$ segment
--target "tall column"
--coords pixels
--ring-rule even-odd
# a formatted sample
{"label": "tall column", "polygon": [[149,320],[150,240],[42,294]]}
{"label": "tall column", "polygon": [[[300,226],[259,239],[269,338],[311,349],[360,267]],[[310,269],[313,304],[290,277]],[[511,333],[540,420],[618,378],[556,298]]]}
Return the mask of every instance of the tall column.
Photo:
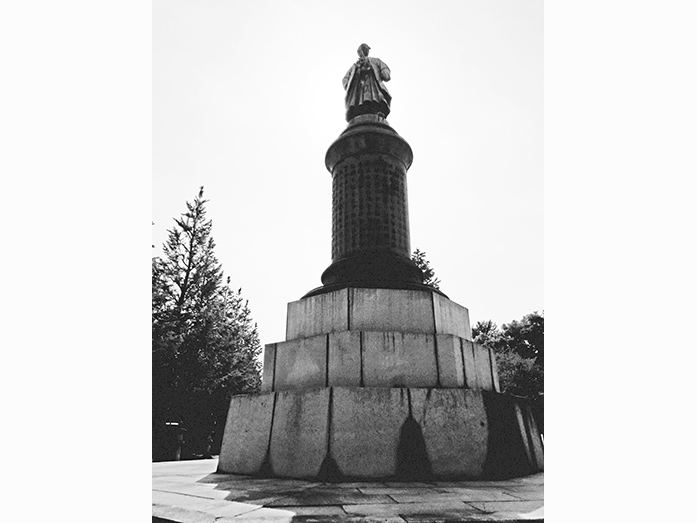
{"label": "tall column", "polygon": [[323,286],[308,292],[307,297],[347,287],[389,288],[396,289],[423,289],[421,270],[411,260],[406,173],[413,160],[412,147],[379,115],[362,115],[352,119],[347,128],[329,148],[324,161],[333,178],[332,221],[332,263],[324,272],[321,279]]}

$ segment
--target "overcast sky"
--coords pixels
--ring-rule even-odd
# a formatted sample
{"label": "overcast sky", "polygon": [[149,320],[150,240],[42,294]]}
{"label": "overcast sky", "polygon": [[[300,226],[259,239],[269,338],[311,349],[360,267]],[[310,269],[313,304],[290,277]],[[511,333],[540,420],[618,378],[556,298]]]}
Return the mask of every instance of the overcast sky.
{"label": "overcast sky", "polygon": [[387,85],[393,98],[389,123],[412,146],[415,160],[407,175],[412,249],[425,250],[447,296],[469,309],[471,322],[492,319],[499,325],[543,308],[543,2],[536,0],[302,2],[206,0],[155,0],[153,4],[153,254],[159,254],[168,230],[203,184],[220,262],[233,287],[241,287],[258,324],[262,345],[285,339],[286,305],[320,284],[320,273],[331,263],[331,178],[323,164],[327,148],[345,128],[342,77],[357,57],[356,48],[364,41],[391,69],[392,79]]}

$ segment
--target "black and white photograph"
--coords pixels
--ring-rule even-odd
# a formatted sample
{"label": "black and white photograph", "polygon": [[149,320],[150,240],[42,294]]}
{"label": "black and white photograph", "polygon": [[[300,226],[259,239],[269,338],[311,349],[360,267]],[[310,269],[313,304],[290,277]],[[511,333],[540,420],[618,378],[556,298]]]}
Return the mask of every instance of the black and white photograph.
{"label": "black and white photograph", "polygon": [[543,519],[544,457],[543,144],[543,2],[534,0],[413,3],[227,2],[167,0],[153,3],[153,370],[153,517],[160,521],[186,521],[189,511],[248,521],[356,521],[366,518],[410,521]]}
{"label": "black and white photograph", "polygon": [[2,422],[2,521],[438,523],[466,521],[689,521],[693,512],[692,341],[697,254],[694,244],[697,123],[696,6],[686,1],[417,0],[169,0],[5,2],[0,9],[3,80],[0,99],[0,166],[3,206]]}

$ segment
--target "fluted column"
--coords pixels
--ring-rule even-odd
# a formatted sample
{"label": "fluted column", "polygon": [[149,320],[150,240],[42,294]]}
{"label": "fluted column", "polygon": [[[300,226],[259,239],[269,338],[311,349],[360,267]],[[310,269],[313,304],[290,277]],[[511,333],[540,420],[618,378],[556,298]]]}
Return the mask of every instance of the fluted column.
{"label": "fluted column", "polygon": [[346,129],[327,151],[325,163],[333,178],[332,223],[332,264],[323,272],[321,280],[324,285],[305,295],[310,296],[346,287],[392,288],[401,289],[423,289],[421,270],[411,261],[407,185],[406,175],[413,158],[411,147],[383,118],[376,115],[363,115],[353,119]]}

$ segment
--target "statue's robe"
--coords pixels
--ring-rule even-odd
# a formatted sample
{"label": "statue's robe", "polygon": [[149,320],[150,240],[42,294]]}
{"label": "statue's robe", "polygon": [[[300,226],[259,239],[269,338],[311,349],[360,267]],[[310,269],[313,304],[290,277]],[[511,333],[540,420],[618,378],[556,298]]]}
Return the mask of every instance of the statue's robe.
{"label": "statue's robe", "polygon": [[386,117],[390,111],[391,97],[383,81],[390,81],[390,70],[384,62],[377,58],[367,56],[367,68],[361,72],[359,65],[360,61],[352,65],[343,79],[343,85],[346,90],[346,96],[345,100],[347,121],[359,114],[376,114],[380,112]]}

